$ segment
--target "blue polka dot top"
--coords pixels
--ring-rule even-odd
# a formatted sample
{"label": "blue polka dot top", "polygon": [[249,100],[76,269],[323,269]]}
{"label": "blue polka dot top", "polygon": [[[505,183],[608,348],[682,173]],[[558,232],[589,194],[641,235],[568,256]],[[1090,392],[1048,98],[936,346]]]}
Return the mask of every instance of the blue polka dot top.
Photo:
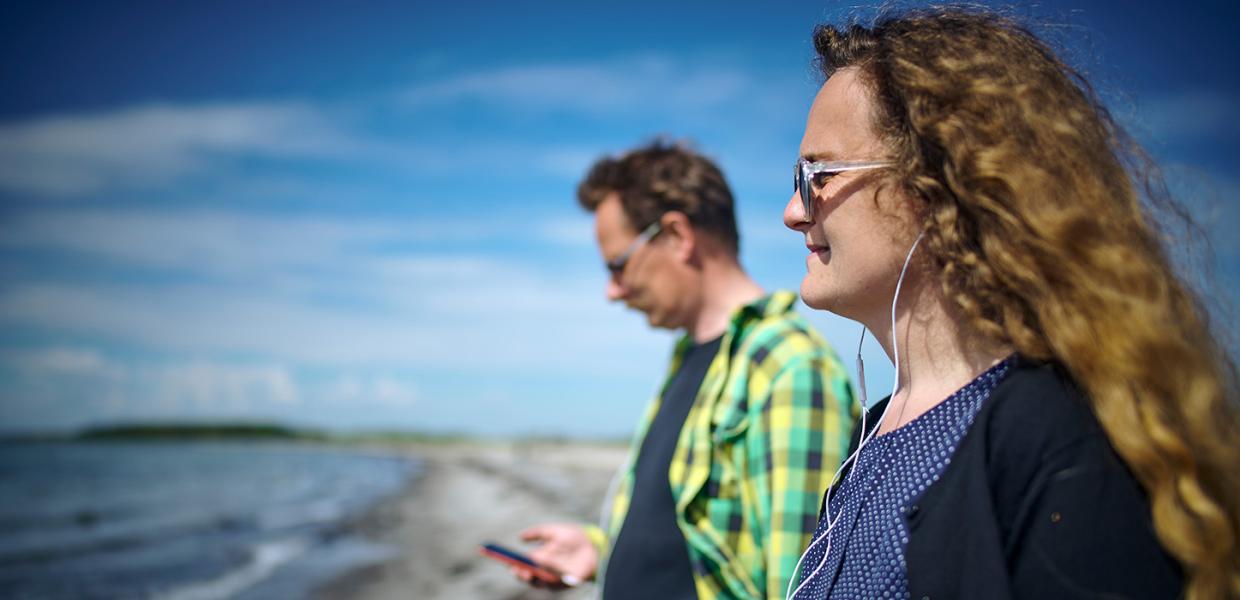
{"label": "blue polka dot top", "polygon": [[[862,449],[850,474],[839,486],[828,506],[827,517],[820,520],[801,567],[800,591],[794,597],[798,599],[909,598],[904,552],[908,542],[908,532],[903,513],[939,478],[984,402],[1009,371],[1014,358],[1009,357],[980,375],[941,403],[898,429],[872,438]],[[829,522],[835,523],[826,537]]]}

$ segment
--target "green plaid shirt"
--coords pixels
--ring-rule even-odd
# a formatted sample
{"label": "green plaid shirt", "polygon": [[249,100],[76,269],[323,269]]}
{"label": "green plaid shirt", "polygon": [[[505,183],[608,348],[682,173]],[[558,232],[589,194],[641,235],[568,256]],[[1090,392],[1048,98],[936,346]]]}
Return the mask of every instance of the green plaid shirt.
{"label": "green plaid shirt", "polygon": [[[668,474],[677,513],[677,521],[687,542],[698,598],[782,598],[797,561],[814,530],[823,493],[848,446],[853,395],[844,369],[827,343],[792,308],[797,298],[792,292],[776,292],[735,312],[682,429]],[[599,571],[605,575],[606,550],[619,533],[631,499],[634,460],[661,401],[663,389],[650,405],[634,439],[628,465],[623,469],[604,528],[591,528],[590,534],[604,559]],[[686,335],[675,348],[664,390],[693,340]]]}

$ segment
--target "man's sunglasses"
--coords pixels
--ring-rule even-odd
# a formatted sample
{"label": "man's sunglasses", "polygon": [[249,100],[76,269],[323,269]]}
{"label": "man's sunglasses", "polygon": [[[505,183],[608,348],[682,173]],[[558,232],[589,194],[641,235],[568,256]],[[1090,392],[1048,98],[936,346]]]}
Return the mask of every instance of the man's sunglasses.
{"label": "man's sunglasses", "polygon": [[606,262],[606,266],[612,277],[618,281],[623,274],[628,262],[635,252],[643,245],[647,243],[660,233],[662,229],[661,222],[657,220],[644,229],[622,254],[614,259]]}
{"label": "man's sunglasses", "polygon": [[814,191],[820,189],[824,186],[831,175],[848,171],[879,168],[892,164],[884,161],[834,161],[812,162],[804,158],[799,158],[794,167],[794,191],[799,192],[804,211],[804,218],[806,222],[813,221],[813,201]]}

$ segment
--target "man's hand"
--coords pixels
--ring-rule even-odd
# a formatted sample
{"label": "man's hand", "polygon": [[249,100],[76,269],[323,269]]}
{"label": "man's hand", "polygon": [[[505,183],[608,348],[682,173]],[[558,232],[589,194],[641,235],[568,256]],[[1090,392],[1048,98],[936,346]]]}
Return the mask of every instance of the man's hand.
{"label": "man's hand", "polygon": [[[521,540],[528,542],[540,542],[541,545],[529,552],[528,556],[536,562],[556,570],[565,575],[565,580],[585,581],[593,577],[598,566],[599,554],[589,539],[583,526],[573,523],[540,524],[520,532]],[[540,585],[530,570],[519,567],[513,567],[513,573],[522,580],[535,585]]]}

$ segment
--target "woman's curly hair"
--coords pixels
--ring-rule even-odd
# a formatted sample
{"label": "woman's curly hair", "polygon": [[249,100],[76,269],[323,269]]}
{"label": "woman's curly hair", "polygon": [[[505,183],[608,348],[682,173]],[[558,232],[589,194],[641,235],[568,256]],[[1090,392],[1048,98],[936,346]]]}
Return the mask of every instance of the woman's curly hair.
{"label": "woman's curly hair", "polygon": [[1087,82],[1031,32],[1004,16],[973,9],[942,7],[880,17],[872,26],[818,26],[813,37],[823,74],[854,67],[874,99],[873,129],[893,155],[892,177],[910,198],[919,199],[926,244],[944,292],[964,320],[986,336],[1029,357],[1059,363],[1084,389],[1111,443],[1149,494],[1156,532],[1162,544],[1185,568],[1188,599],[1240,597],[1240,476],[1236,368],[1220,338],[1212,334],[1207,311],[1176,270],[1164,244],[1164,229],[1155,214],[1187,215],[1171,199],[1144,153],[1114,122]]}

